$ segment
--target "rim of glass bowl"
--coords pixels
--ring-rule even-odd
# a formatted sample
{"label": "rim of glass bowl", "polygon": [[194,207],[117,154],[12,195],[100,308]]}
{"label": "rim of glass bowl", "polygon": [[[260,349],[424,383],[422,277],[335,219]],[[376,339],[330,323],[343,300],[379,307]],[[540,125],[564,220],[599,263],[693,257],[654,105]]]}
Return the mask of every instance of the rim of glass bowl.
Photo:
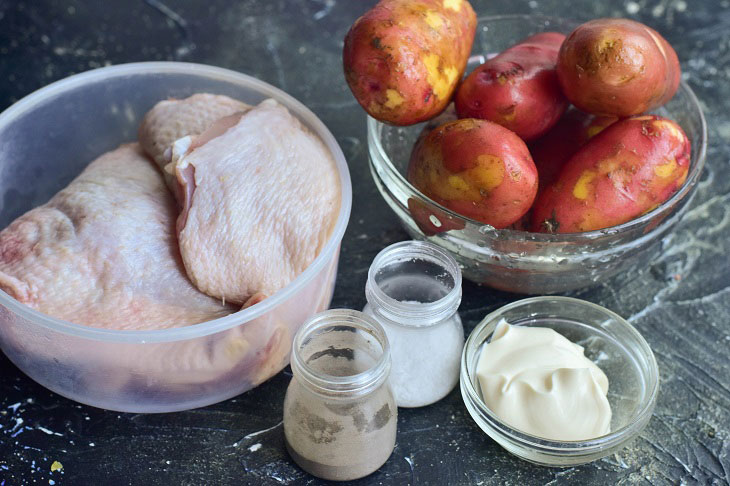
{"label": "rim of glass bowl", "polygon": [[[654,354],[646,340],[630,323],[614,312],[602,306],[583,300],[570,297],[556,296],[538,296],[519,300],[501,307],[490,313],[477,324],[467,339],[462,353],[461,368],[461,385],[468,395],[462,398],[478,404],[478,410],[488,418],[490,429],[518,445],[527,446],[542,453],[583,455],[616,446],[631,437],[647,423],[652,414],[659,390],[659,377],[658,366]],[[648,358],[649,374],[645,378],[649,387],[640,408],[628,424],[605,435],[590,440],[572,441],[556,441],[535,436],[512,428],[491,412],[479,395],[472,381],[473,370],[468,367],[469,357],[468,352],[473,349],[475,354],[483,342],[476,343],[479,334],[492,322],[506,311],[528,304],[543,301],[561,301],[593,308],[616,320],[632,335],[642,352]]]}
{"label": "rim of glass bowl", "polygon": [[[693,145],[699,144],[699,152],[696,160],[691,160],[691,167],[684,184],[668,199],[652,210],[630,221],[623,224],[587,232],[549,234],[551,233],[539,233],[509,229],[496,229],[489,225],[462,215],[436,202],[424,194],[409,182],[406,177],[397,170],[382,145],[380,134],[383,128],[389,126],[367,115],[368,140],[372,141],[383,164],[378,164],[391,176],[413,193],[457,221],[463,221],[479,228],[484,228],[490,232],[495,232],[499,235],[540,242],[571,242],[597,239],[610,234],[623,233],[649,222],[656,216],[681,201],[698,181],[705,163],[707,140],[707,130],[706,121],[698,99],[690,87],[681,79],[678,90],[689,99],[689,105],[698,113],[700,122],[699,140],[692,141]],[[487,22],[495,22],[506,20],[536,19],[545,22],[559,23],[570,22],[570,20],[556,17],[523,15],[513,15],[485,16],[478,17],[478,25]],[[575,21],[575,26],[580,23]]]}
{"label": "rim of glass bowl", "polygon": [[208,335],[227,330],[252,320],[272,310],[300,290],[324,269],[336,252],[348,223],[352,200],[352,189],[349,171],[345,157],[334,136],[319,118],[303,104],[287,93],[254,77],[227,69],[202,64],[164,61],[129,63],[99,68],[70,76],[52,83],[31,93],[0,113],[0,126],[8,125],[47,99],[89,83],[98,82],[114,77],[124,77],[129,75],[170,73],[199,75],[215,80],[228,82],[252,89],[268,97],[276,99],[300,119],[310,126],[331,152],[337,167],[341,188],[341,206],[333,232],[315,260],[289,284],[258,304],[248,308],[217,319],[179,328],[155,330],[113,330],[86,326],[48,316],[21,303],[0,290],[0,304],[24,319],[57,332],[89,339],[114,342],[136,343],[181,341]]}

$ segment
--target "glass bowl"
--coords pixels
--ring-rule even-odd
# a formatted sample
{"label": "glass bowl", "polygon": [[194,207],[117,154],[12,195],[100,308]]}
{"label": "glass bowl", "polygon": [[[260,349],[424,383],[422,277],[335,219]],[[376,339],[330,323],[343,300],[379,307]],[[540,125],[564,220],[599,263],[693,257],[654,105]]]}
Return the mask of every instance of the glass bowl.
{"label": "glass bowl", "polygon": [[[707,138],[705,121],[697,99],[686,83],[682,82],[674,98],[656,113],[672,118],[682,126],[692,143],[691,166],[685,183],[673,196],[655,209],[625,224],[591,232],[564,234],[533,233],[508,229],[499,230],[449,210],[424,195],[406,180],[406,175],[411,149],[424,124],[402,127],[389,126],[369,117],[367,123],[370,169],[379,191],[412,238],[427,240],[450,251],[458,261],[466,279],[502,290],[531,294],[548,294],[582,288],[598,283],[625,269],[645,264],[658,252],[660,239],[675,225],[686,211],[695,192],[705,159]],[[492,53],[497,53],[532,34],[544,31],[570,32],[577,24],[563,19],[541,16],[511,15],[479,18],[474,45],[467,72],[481,63]]]}
{"label": "glass bowl", "polygon": [[352,197],[349,173],[343,153],[331,133],[311,111],[287,94],[257,79],[221,68],[189,63],[155,62],[113,66],[82,73],[57,82],[27,96],[0,114],[0,229],[25,212],[44,203],[101,154],[135,138],[141,117],[157,102],[168,97],[183,98],[197,92],[224,94],[254,105],[267,98],[275,98],[323,140],[334,157],[341,182],[341,207],[332,235],[316,259],[294,281],[259,304],[219,319],[182,328],[142,331],[124,331],[93,328],[56,319],[33,310],[0,291],[0,347],[15,365],[40,384],[66,397],[93,406],[128,412],[167,412],[209,405],[242,393],[279,372],[288,362],[293,336],[304,320],[329,306],[335,282],[340,244],[349,218]]}
{"label": "glass bowl", "polygon": [[[509,452],[528,461],[545,466],[570,466],[590,462],[615,452],[624,447],[642,431],[652,415],[659,388],[658,368],[654,355],[645,339],[624,319],[603,307],[578,299],[554,296],[524,299],[507,305],[488,315],[477,325],[467,340],[462,357],[460,380],[462,397],[470,414],[480,428]],[[603,370],[609,380],[608,399],[612,410],[611,433],[594,439],[581,441],[559,441],[540,438],[509,427],[490,411],[483,401],[476,372],[478,360],[483,347],[490,339],[501,318],[514,325],[552,328],[568,339],[584,347],[586,356]]]}

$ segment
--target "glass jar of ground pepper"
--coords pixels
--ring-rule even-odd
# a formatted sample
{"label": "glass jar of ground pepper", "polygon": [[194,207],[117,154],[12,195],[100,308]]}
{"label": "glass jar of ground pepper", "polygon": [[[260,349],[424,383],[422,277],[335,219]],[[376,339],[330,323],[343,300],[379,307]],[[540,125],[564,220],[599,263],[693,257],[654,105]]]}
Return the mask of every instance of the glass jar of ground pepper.
{"label": "glass jar of ground pepper", "polygon": [[291,360],[293,376],[286,393],[284,405],[284,428],[286,445],[290,455],[301,468],[318,477],[331,480],[350,480],[363,477],[375,471],[388,459],[395,445],[397,418],[397,407],[389,384],[390,364],[389,345],[384,330],[374,319],[357,311],[349,310],[330,310],[314,316],[301,327],[294,338]]}

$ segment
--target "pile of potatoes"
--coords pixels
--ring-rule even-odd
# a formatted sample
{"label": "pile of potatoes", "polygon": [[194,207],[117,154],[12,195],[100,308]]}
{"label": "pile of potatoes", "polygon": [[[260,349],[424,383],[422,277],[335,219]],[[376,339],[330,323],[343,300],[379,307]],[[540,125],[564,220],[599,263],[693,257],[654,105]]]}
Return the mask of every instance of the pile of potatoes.
{"label": "pile of potatoes", "polygon": [[[393,125],[408,125],[430,120],[412,150],[407,179],[427,197],[464,216],[500,228],[513,228],[538,232],[569,233],[591,231],[625,223],[659,206],[685,182],[690,164],[690,142],[680,126],[668,118],[643,114],[671,100],[679,85],[680,67],[675,51],[659,33],[636,21],[615,18],[591,20],[567,35],[551,32],[533,35],[483,63],[464,78],[464,73],[476,29],[476,15],[467,0],[383,0],[355,22],[345,39],[343,59],[346,80],[361,106],[374,118]],[[457,227],[448,224],[436,229],[424,216],[429,212],[415,204],[408,209],[427,234]]]}

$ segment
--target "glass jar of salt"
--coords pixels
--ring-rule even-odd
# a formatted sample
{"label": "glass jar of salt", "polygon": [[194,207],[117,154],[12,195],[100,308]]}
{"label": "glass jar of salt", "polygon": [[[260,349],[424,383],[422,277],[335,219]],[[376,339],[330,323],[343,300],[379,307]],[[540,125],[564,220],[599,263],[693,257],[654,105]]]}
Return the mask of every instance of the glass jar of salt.
{"label": "glass jar of salt", "polygon": [[396,443],[397,407],[388,380],[391,366],[388,340],[382,327],[372,318],[358,311],[338,309],[326,311],[314,316],[302,325],[294,338],[291,357],[292,379],[285,395],[283,423],[287,450],[297,464],[312,475],[328,480],[350,480],[363,477],[377,470],[390,456]]}
{"label": "glass jar of salt", "polygon": [[464,343],[464,330],[457,310],[461,300],[461,272],[455,259],[444,250],[428,242],[406,241],[389,246],[378,254],[369,268],[366,290],[367,304],[362,312],[373,316],[384,328],[391,347],[392,370],[390,381],[399,407],[418,407],[432,404],[445,396],[454,388],[459,378],[461,353]]}

